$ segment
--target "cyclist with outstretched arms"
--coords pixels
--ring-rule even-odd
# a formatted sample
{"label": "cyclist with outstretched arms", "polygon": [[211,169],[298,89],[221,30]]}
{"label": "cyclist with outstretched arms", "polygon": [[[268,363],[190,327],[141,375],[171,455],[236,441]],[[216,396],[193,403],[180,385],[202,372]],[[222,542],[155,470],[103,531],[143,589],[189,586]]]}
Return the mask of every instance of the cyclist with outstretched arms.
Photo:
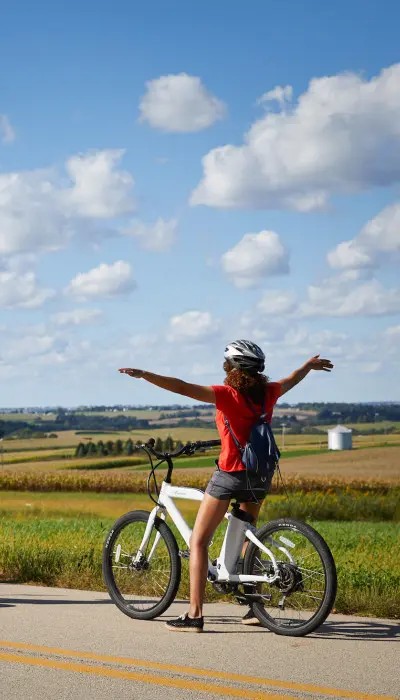
{"label": "cyclist with outstretched arms", "polygon": [[[240,507],[256,521],[263,501],[270,487],[272,476],[267,482],[256,475],[248,475],[236,443],[245,444],[255,421],[255,414],[266,414],[266,422],[271,422],[274,407],[278,399],[301,381],[313,370],[331,371],[333,367],[331,362],[316,355],[286,378],[276,382],[270,382],[263,372],[265,368],[265,356],[260,347],[250,341],[238,340],[226,346],[224,368],[226,375],[223,385],[207,386],[192,384],[176,378],[162,376],[141,369],[125,368],[118,370],[134,378],[143,379],[163,389],[198,401],[216,405],[216,422],[221,440],[221,451],[216,470],[210,480],[198,512],[190,542],[190,604],[189,611],[177,619],[168,622],[167,626],[170,630],[201,632],[204,626],[203,603],[208,571],[208,547],[216,529],[223,519],[232,498],[242,503]],[[242,621],[246,624],[259,623],[250,609]]]}

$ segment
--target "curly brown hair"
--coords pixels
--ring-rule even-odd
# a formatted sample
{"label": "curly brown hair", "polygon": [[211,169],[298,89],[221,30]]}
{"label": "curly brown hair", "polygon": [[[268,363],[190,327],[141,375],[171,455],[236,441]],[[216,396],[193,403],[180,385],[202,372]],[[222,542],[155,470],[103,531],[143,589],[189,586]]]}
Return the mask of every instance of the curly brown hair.
{"label": "curly brown hair", "polygon": [[241,369],[232,367],[228,361],[225,361],[223,367],[227,375],[224,381],[224,384],[235,389],[250,399],[254,403],[260,405],[262,404],[264,400],[269,379],[266,375],[259,373],[250,373]]}

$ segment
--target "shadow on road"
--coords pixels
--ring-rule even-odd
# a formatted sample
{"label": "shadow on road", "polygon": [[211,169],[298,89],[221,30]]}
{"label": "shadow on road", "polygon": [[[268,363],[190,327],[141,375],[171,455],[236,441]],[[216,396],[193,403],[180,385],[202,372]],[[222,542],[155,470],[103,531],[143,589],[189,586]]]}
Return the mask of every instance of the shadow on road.
{"label": "shadow on road", "polygon": [[104,604],[113,604],[112,600],[103,599],[83,600],[55,599],[46,597],[42,599],[37,595],[32,595],[29,597],[24,595],[24,596],[12,598],[4,598],[0,599],[0,607],[11,607],[17,605],[81,605],[85,604],[89,605]]}
{"label": "shadow on road", "polygon": [[369,621],[365,620],[355,621],[341,621],[330,621],[326,623],[309,637],[321,639],[338,639],[346,641],[362,640],[369,641],[395,641],[400,642],[400,624],[395,621],[388,623],[377,622],[373,620]]}

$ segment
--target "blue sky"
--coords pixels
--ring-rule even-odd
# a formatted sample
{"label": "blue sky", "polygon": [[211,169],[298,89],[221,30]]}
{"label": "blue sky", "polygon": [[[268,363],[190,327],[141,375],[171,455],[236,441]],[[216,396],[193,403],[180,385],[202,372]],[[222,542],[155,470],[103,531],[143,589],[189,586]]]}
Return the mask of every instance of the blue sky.
{"label": "blue sky", "polygon": [[318,351],[335,363],[334,374],[310,377],[287,398],[292,401],[399,400],[400,302],[399,264],[400,260],[400,75],[397,28],[400,20],[399,4],[371,2],[252,2],[248,4],[148,0],[142,3],[70,2],[61,9],[50,2],[17,2],[3,11],[0,33],[0,91],[0,406],[106,403],[170,403],[174,398],[142,382],[134,383],[116,373],[118,366],[138,366],[202,383],[220,383],[224,343],[236,337],[249,337],[264,346],[269,376],[278,380]]}

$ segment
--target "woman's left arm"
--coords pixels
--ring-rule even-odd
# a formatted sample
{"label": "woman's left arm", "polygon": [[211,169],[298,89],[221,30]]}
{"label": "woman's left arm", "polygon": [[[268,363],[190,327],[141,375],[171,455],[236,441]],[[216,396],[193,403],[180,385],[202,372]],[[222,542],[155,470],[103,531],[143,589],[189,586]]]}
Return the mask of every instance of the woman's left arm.
{"label": "woman's left arm", "polygon": [[205,386],[188,383],[182,380],[176,378],[168,377],[145,371],[131,368],[123,368],[118,371],[134,378],[142,378],[152,384],[168,391],[182,395],[202,402],[216,404],[214,389],[210,386]]}
{"label": "woman's left arm", "polygon": [[295,371],[288,377],[279,381],[281,388],[281,395],[286,393],[304,379],[311,370],[317,370],[329,372],[333,369],[333,365],[328,359],[320,359],[320,355],[316,355],[306,362],[302,367]]}

